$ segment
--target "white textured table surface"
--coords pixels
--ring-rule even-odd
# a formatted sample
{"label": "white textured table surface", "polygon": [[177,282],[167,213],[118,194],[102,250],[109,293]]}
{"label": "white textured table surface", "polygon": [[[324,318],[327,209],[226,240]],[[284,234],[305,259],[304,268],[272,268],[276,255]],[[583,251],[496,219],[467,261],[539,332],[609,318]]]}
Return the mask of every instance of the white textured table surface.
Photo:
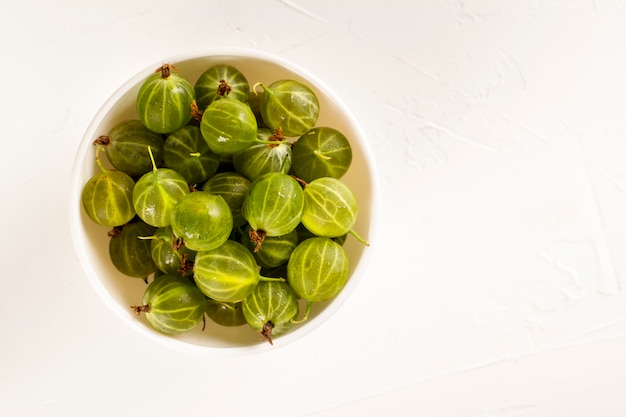
{"label": "white textured table surface", "polygon": [[[0,252],[0,416],[167,416],[171,415],[308,416],[383,415],[461,417],[625,416],[626,408],[626,2],[618,0],[528,1],[179,1],[15,1],[0,14],[0,60],[4,75],[0,105],[0,187],[2,248]],[[67,211],[71,169],[77,144],[100,106],[124,81],[148,65],[172,55],[213,46],[248,47],[279,54],[317,75],[350,106],[368,135],[381,176],[381,227],[374,258],[358,289],[335,316],[302,341],[260,356],[202,358],[165,348],[136,333],[112,315],[83,274],[72,245]]]}

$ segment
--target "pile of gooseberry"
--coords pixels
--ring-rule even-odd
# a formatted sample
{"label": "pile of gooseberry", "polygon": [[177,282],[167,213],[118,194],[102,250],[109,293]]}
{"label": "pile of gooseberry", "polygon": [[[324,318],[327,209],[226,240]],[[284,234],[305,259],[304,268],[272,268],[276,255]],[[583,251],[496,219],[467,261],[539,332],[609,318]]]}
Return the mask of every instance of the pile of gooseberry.
{"label": "pile of gooseberry", "polygon": [[[158,331],[172,336],[190,331],[209,319],[222,326],[248,325],[268,342],[308,319],[313,304],[332,299],[342,290],[348,278],[349,261],[342,244],[350,235],[366,246],[368,242],[353,229],[359,212],[355,195],[342,179],[352,163],[352,149],[346,136],[331,126],[317,126],[320,105],[314,90],[302,82],[284,78],[267,85],[259,83],[251,86],[242,72],[228,64],[211,65],[192,85],[172,64],[165,64],[143,80],[136,98],[137,119],[124,119],[93,141],[99,172],[90,178],[82,190],[82,207],[91,221],[108,228],[110,260],[115,268],[127,277],[143,279],[146,284],[143,298],[130,308]],[[300,313],[300,301],[306,310]]]}

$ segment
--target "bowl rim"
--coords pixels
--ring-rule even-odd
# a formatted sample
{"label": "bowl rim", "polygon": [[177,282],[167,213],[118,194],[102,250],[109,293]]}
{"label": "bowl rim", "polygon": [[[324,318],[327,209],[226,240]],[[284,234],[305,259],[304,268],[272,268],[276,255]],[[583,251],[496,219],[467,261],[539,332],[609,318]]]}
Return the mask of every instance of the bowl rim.
{"label": "bowl rim", "polygon": [[310,322],[298,329],[281,336],[281,343],[277,343],[268,350],[263,342],[255,345],[221,347],[215,346],[203,346],[172,338],[149,329],[138,321],[130,321],[121,311],[117,302],[107,289],[88,260],[86,250],[81,244],[83,231],[79,219],[81,215],[81,191],[83,186],[80,173],[83,167],[86,153],[99,126],[121,97],[145,78],[147,74],[165,62],[181,62],[212,56],[225,56],[266,61],[285,68],[307,79],[341,108],[343,116],[357,133],[371,185],[370,196],[368,242],[378,242],[379,226],[379,200],[380,187],[378,169],[366,134],[352,112],[340,97],[319,78],[297,64],[281,56],[261,50],[241,47],[209,47],[207,48],[195,49],[169,56],[149,64],[122,83],[107,99],[93,116],[80,139],[79,145],[74,154],[70,180],[69,217],[70,232],[75,252],[83,271],[101,300],[125,323],[150,339],[170,349],[196,354],[213,354],[232,355],[251,354],[275,351],[300,341],[330,319],[335,312],[342,307],[366,275],[365,271],[376,251],[376,245],[370,245],[363,253],[352,274],[356,279],[351,278],[339,294]]}

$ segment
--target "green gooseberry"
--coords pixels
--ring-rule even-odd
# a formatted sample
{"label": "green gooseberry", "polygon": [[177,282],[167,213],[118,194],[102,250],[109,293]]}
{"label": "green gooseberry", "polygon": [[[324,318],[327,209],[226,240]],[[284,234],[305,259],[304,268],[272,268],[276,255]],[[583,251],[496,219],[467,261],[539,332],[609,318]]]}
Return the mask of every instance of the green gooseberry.
{"label": "green gooseberry", "polygon": [[152,151],[153,157],[158,167],[163,165],[163,154],[164,140],[161,134],[156,133],[147,128],[140,120],[134,119],[128,119],[116,124],[110,131],[108,135],[104,135],[97,138],[94,144],[101,145],[105,148],[107,157],[113,167],[118,170],[124,172],[133,177],[139,177],[153,169],[152,162],[148,155],[148,146]]}
{"label": "green gooseberry", "polygon": [[303,191],[301,185],[289,175],[279,172],[270,172],[259,177],[252,182],[247,192],[242,208],[242,214],[251,227],[257,244],[261,245],[265,236],[283,236],[294,230],[300,222],[304,205]]}
{"label": "green gooseberry", "polygon": [[281,128],[285,137],[299,137],[315,126],[319,117],[320,105],[317,97],[314,91],[306,85],[296,80],[283,79],[276,81],[268,86],[258,83],[255,87],[260,85],[264,92],[260,108],[261,115],[265,123],[272,131]]}
{"label": "green gooseberry", "polygon": [[292,151],[291,144],[285,140],[281,133],[273,133],[268,129],[259,129],[257,137],[262,141],[267,143],[255,143],[243,150],[233,155],[233,164],[236,171],[252,181],[263,174],[270,172],[281,172],[286,173],[290,170],[292,163]]}
{"label": "green gooseberry", "polygon": [[215,174],[219,166],[221,156],[211,151],[201,134],[199,126],[187,125],[176,131],[169,134],[165,141],[163,148],[163,159],[165,166],[174,170],[184,177],[188,184],[201,184]]}
{"label": "green gooseberry", "polygon": [[140,120],[147,128],[157,133],[166,134],[178,130],[187,124],[192,119],[192,104],[196,98],[193,86],[189,81],[177,73],[176,67],[170,64],[164,64],[144,80],[138,92],[136,102],[136,109]]}
{"label": "green gooseberry", "polygon": [[335,129],[330,127],[315,127],[300,137],[293,145],[293,170],[296,176],[307,182],[310,182],[318,178],[325,177],[342,178],[349,168],[352,160],[352,148],[347,138],[342,133]]}
{"label": "green gooseberry", "polygon": [[137,315],[143,313],[150,325],[155,329],[165,334],[175,335],[187,332],[195,328],[203,320],[205,309],[205,297],[192,282],[179,276],[166,274],[154,279],[145,289],[141,306],[130,306]]}
{"label": "green gooseberry", "polygon": [[152,258],[158,269],[165,274],[188,276],[192,275],[193,263],[195,258],[196,252],[183,245],[178,244],[177,240],[174,236],[171,226],[159,227],[151,238],[150,249]]}
{"label": "green gooseberry", "polygon": [[194,251],[204,251],[216,248],[223,244],[228,239],[233,227],[233,219],[231,211],[223,197],[203,191],[196,191],[187,194],[179,200],[172,213],[171,222],[172,230],[177,239],[181,239],[188,248]]}
{"label": "green gooseberry", "polygon": [[225,98],[214,101],[203,111],[200,124],[201,134],[211,150],[215,153],[220,154],[232,154],[241,151],[249,146],[257,140],[257,125],[255,117],[248,104],[235,99]]}
{"label": "green gooseberry", "polygon": [[240,326],[246,324],[246,320],[243,314],[242,307],[242,302],[228,302],[218,301],[207,298],[205,311],[208,317],[216,323],[223,326],[232,327]]}
{"label": "green gooseberry", "polygon": [[225,97],[232,98],[244,102],[248,102],[250,88],[247,79],[238,69],[231,65],[227,64],[217,64],[208,68],[200,75],[195,83],[194,87],[198,109],[205,109],[209,104],[218,99]]}
{"label": "green gooseberry", "polygon": [[214,175],[203,184],[202,191],[223,197],[231,210],[233,218],[233,227],[240,227],[246,224],[246,220],[241,213],[241,208],[244,202],[245,196],[251,182],[244,176],[236,172],[226,171]]}
{"label": "green gooseberry", "polygon": [[101,145],[96,147],[96,161],[99,168],[100,172],[91,177],[84,186],[81,195],[81,200],[84,211],[91,220],[100,225],[110,227],[122,226],[131,220],[136,214],[133,206],[132,197],[135,181],[127,174],[121,171],[106,169],[99,157],[99,153],[102,149]]}
{"label": "green gooseberry", "polygon": [[280,336],[292,328],[299,311],[298,296],[287,282],[280,282],[260,281],[249,295],[243,300],[242,305],[243,314],[250,327],[261,335],[262,339],[273,345],[272,337]]}
{"label": "green gooseberry", "polygon": [[349,270],[349,261],[346,253],[342,246],[327,237],[313,237],[300,242],[292,253],[287,265],[288,282],[299,297],[307,301],[307,308],[304,317],[301,321],[305,321],[309,316],[312,303],[329,300],[337,295],[346,284]]}
{"label": "green gooseberry", "polygon": [[135,278],[147,279],[148,276],[156,271],[157,267],[152,258],[150,246],[150,241],[146,239],[154,234],[156,229],[139,219],[135,220],[120,227],[114,228],[109,234],[110,238],[109,243],[109,256],[113,265],[118,271],[127,276]]}
{"label": "green gooseberry", "polygon": [[356,221],[358,212],[358,204],[354,194],[346,183],[338,179],[330,177],[321,177],[307,184],[304,189],[304,209],[300,222],[311,232],[317,236],[333,238],[339,237],[348,233],[356,237],[362,244],[369,244],[352,229]]}
{"label": "green gooseberry", "polygon": [[209,250],[199,251],[196,255],[193,269],[195,282],[198,288],[208,297],[214,300],[224,302],[238,302],[244,300],[260,280],[278,280],[274,278],[265,278],[260,275],[258,266],[250,251],[241,244],[232,240],[227,240],[219,247]]}
{"label": "green gooseberry", "polygon": [[[184,177],[172,169],[168,168],[157,168],[153,158],[152,160],[153,164],[153,170],[143,175],[137,182],[133,191],[133,206],[138,216],[144,221],[154,227],[161,227],[170,225],[173,210],[181,199],[190,192],[189,187]],[[148,148],[151,159],[153,157],[150,148]]]}

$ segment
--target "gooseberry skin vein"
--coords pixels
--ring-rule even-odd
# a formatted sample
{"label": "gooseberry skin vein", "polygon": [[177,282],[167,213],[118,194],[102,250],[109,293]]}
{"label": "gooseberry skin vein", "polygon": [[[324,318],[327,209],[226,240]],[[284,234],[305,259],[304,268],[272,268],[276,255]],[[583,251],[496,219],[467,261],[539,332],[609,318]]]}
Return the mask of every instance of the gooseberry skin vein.
{"label": "gooseberry skin vein", "polygon": [[[340,207],[329,204],[328,199],[323,198],[320,194],[311,191],[311,192],[306,193],[305,202],[305,209],[312,203],[314,203],[315,209],[312,214],[310,214],[311,219],[315,219],[320,225],[328,227],[329,223],[328,220],[330,219],[334,220],[333,225],[341,227],[341,226],[336,220],[337,211],[338,211]],[[334,237],[333,235],[328,237]]]}
{"label": "gooseberry skin vein", "polygon": [[[98,182],[94,191],[94,194],[110,195],[114,194],[118,190],[124,193],[129,188],[121,186],[107,178],[103,181]],[[128,199],[120,199],[116,200],[108,199],[105,202],[105,207],[106,217],[110,218],[114,217],[115,213],[119,211],[129,211],[128,203],[129,203]],[[94,204],[93,210],[97,209]]]}
{"label": "gooseberry skin vein", "polygon": [[[160,91],[162,97],[159,99],[164,103],[166,103],[167,102],[166,91],[164,84]],[[165,106],[166,105],[164,105],[160,107],[160,118],[161,120],[165,120],[166,115]]]}

